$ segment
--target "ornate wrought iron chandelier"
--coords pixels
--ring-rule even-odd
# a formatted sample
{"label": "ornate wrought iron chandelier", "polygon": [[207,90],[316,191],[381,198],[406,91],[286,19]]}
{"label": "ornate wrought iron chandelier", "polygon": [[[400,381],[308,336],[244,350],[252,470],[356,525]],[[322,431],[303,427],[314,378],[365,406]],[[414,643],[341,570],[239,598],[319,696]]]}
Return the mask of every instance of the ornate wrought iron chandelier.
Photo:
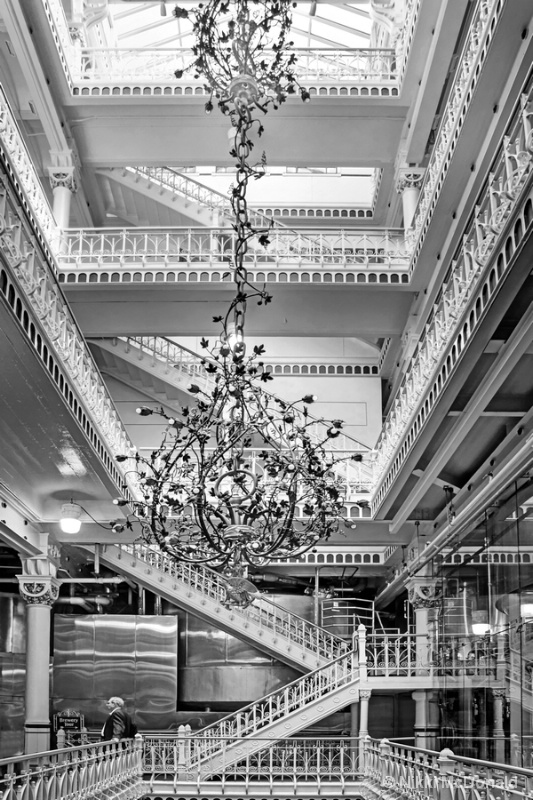
{"label": "ornate wrought iron chandelier", "polygon": [[194,401],[182,408],[180,419],[170,417],[163,408],[140,407],[140,415],[158,414],[168,423],[161,445],[148,456],[121,454],[116,459],[128,463],[125,470],[139,497],[134,516],[125,523],[130,528],[134,520],[140,522],[144,540],[154,543],[176,560],[206,564],[220,569],[233,584],[232,604],[246,604],[250,600],[245,588],[248,567],[299,554],[332,535],[344,520],[344,483],[338,476],[330,445],[343,428],[341,420],[315,422],[307,410],[315,398],[307,395],[300,403],[288,403],[266,392],[263,385],[272,378],[260,359],[265,349],[259,344],[247,355],[244,335],[246,308],[250,300],[266,306],[272,299],[265,287],[256,287],[250,281],[245,262],[250,239],[257,236],[260,244],[268,245],[268,227],[255,228],[246,200],[248,182],[265,174],[265,155],[255,166],[250,164],[252,130],[261,135],[263,127],[253,114],[277,107],[295,92],[306,102],[310,94],[298,84],[294,73],[295,55],[290,50],[291,3],[259,0],[212,0],[192,11],[176,8],[175,17],[192,19],[195,38],[193,69],[196,77],[203,77],[210,95],[205,111],[212,112],[214,99],[222,112],[230,118],[235,138],[230,155],[236,160],[236,181],[230,192],[236,234],[231,269],[236,291],[225,314],[212,320],[221,324],[221,335],[214,344],[202,339],[204,368],[213,377],[210,390],[189,386]]}

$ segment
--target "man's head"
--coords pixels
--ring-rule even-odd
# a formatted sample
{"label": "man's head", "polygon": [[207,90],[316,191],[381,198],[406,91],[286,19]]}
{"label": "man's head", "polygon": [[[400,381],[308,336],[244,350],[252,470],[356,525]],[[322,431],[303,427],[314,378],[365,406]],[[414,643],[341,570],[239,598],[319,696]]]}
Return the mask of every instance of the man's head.
{"label": "man's head", "polygon": [[110,713],[117,708],[122,708],[124,705],[124,700],[120,697],[115,696],[110,698],[106,702],[106,706]]}

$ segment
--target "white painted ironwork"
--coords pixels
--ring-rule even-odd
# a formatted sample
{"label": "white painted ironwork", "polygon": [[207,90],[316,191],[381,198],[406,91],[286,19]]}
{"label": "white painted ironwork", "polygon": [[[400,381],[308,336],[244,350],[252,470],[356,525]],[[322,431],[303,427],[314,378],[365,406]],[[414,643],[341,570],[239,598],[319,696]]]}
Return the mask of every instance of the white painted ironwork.
{"label": "white painted ironwork", "polygon": [[133,176],[140,175],[180,196],[184,197],[212,210],[231,210],[229,197],[219,192],[212,190],[188,176],[168,167],[159,167],[137,166],[135,167],[125,167],[124,172]]}
{"label": "white painted ironwork", "polygon": [[430,647],[430,638],[426,635],[418,635],[407,633],[376,633],[366,635],[367,649],[367,669],[369,677],[397,677],[401,676],[412,677],[422,670],[431,674],[435,672],[433,661],[434,652]]}
{"label": "white painted ironwork", "polygon": [[533,546],[527,546],[521,545],[520,550],[512,546],[487,546],[481,553],[479,547],[474,547],[462,546],[457,549],[446,548],[441,551],[443,565],[460,564],[533,564]]}
{"label": "white painted ironwork", "polygon": [[431,218],[450,162],[458,140],[458,133],[462,127],[468,108],[475,94],[474,90],[481,71],[480,67],[488,51],[493,32],[505,4],[502,0],[477,0],[470,24],[467,38],[457,67],[454,81],[442,117],[436,139],[426,171],[410,233],[413,250],[413,268],[422,242],[428,229],[428,222]]}
{"label": "white painted ironwork", "polygon": [[[334,782],[342,786],[359,778],[358,740],[350,737],[325,737],[313,738],[294,737],[286,740],[264,739],[264,749],[249,755],[244,759],[228,766],[221,776],[222,785],[238,780],[265,780],[273,786],[281,781],[297,785],[309,782],[327,783]],[[187,740],[191,733],[190,725],[180,725],[176,734],[158,735],[149,734],[144,737],[144,773],[151,786],[154,782],[169,781],[174,785],[186,768],[185,755],[188,749]]]}
{"label": "white painted ironwork", "polygon": [[275,360],[270,356],[264,367],[276,375],[284,376],[288,375],[307,376],[336,376],[363,377],[379,375],[379,367],[377,358],[367,359],[349,363],[336,361],[327,363],[313,359],[300,359],[296,362],[290,362],[281,358]]}
{"label": "white painted ironwork", "polygon": [[142,776],[142,742],[137,739],[123,741],[119,743],[101,743],[39,753],[17,756],[0,760],[0,797],[4,800],[65,800],[69,798],[82,798],[92,800],[105,797],[109,800],[135,800],[145,795],[146,789]]}
{"label": "white painted ironwork", "polygon": [[[229,269],[235,234],[233,230],[221,228],[134,228],[113,228],[91,229],[66,229],[62,249],[56,256],[62,268],[72,270],[83,266],[93,269],[112,264],[114,269],[176,264],[180,264],[182,269],[199,262],[206,268]],[[246,258],[247,265],[273,269],[284,265],[297,270],[311,265],[322,269],[332,267],[336,269],[354,267],[360,270],[407,271],[408,257],[404,247],[403,230],[374,228],[347,231],[293,230],[275,227],[267,234],[270,242],[266,247],[249,249]]]}
{"label": "white painted ironwork", "polygon": [[323,664],[351,651],[351,645],[301,617],[277,605],[261,594],[256,596],[251,605],[244,608],[237,607],[229,610],[222,605],[227,596],[227,583],[222,575],[202,565],[177,562],[159,550],[140,544],[107,546],[101,557],[109,563],[111,559],[120,572],[130,567],[140,579],[149,581],[156,589],[169,591],[181,604],[191,605],[201,612],[203,605],[206,611],[221,620],[229,621],[233,630],[255,637],[258,642],[268,636],[273,640],[271,644],[281,651],[293,648],[297,659],[300,651],[309,657],[301,661],[306,668],[311,662]]}
{"label": "white painted ironwork", "polygon": [[[82,84],[114,81],[131,83],[158,82],[177,82],[187,86],[203,86],[202,80],[186,74],[179,80],[174,77],[175,69],[185,70],[195,58],[190,48],[125,48],[83,47],[75,52],[75,60],[70,63],[71,75],[74,82]],[[373,83],[395,83],[397,57],[392,49],[350,48],[339,50],[331,48],[293,48],[297,58],[295,69],[299,81],[347,81],[366,84]]]}
{"label": "white painted ironwork", "polygon": [[[439,800],[472,797],[494,800],[527,800],[533,793],[533,771],[509,764],[497,763],[454,755],[453,751],[447,748],[439,752],[398,744],[385,739],[378,741],[367,737],[363,743],[360,762],[365,798],[383,798],[413,800],[424,798],[428,800]],[[511,759],[515,758],[519,754],[511,753]]]}
{"label": "white painted ironwork", "polygon": [[[349,567],[353,565],[384,565],[389,557],[390,549],[383,546],[377,546],[343,545],[336,542],[334,546],[318,545],[311,550],[299,556],[280,561],[272,560],[272,564],[295,564],[315,566],[326,566]],[[364,518],[363,509],[355,504],[351,510],[350,518],[355,520]],[[398,546],[393,546],[392,551],[396,550]]]}
{"label": "white painted ironwork", "polygon": [[[373,502],[373,511],[379,507],[414,439],[399,455],[395,455],[409,427],[418,419],[420,429],[447,382],[462,350],[474,334],[486,308],[499,285],[506,276],[505,263],[520,243],[515,230],[512,247],[495,266],[495,256],[503,247],[502,238],[512,214],[518,213],[527,200],[525,193],[531,184],[533,156],[533,80],[530,79],[513,112],[488,176],[478,196],[474,212],[465,229],[463,237],[431,316],[427,323],[389,411],[376,447],[376,478],[378,482]],[[520,238],[528,227],[519,222]]]}
{"label": "white painted ironwork", "polygon": [[212,374],[208,373],[201,358],[190,350],[164,337],[119,337],[120,340],[125,341],[127,350],[136,350],[138,360],[142,361],[144,355],[148,356],[154,364],[164,363],[167,372],[176,370],[185,379],[194,379],[195,384],[200,386],[202,391],[209,392],[214,389],[215,383]]}
{"label": "white painted ironwork", "polygon": [[320,668],[270,694],[190,736],[186,741],[185,763],[187,773],[193,776],[199,774],[205,776],[216,773],[268,746],[268,737],[276,737],[278,733],[287,736],[309,726],[349,702],[348,694],[352,692],[354,701],[359,697],[357,688],[359,680],[359,658],[355,650],[338,658],[325,667]]}
{"label": "white painted ironwork", "polygon": [[[35,346],[41,341],[40,330],[48,340],[50,351],[55,353],[77,395],[82,401],[87,412],[109,449],[113,453],[129,451],[132,445],[119,419],[117,412],[96,365],[59,286],[55,266],[49,251],[39,246],[32,226],[10,182],[4,179],[0,183],[0,245],[6,269],[12,274],[23,297],[34,328],[32,335],[29,323],[25,329],[33,338]],[[38,346],[39,355],[43,353],[43,343]],[[48,362],[47,367],[54,376],[53,369]],[[4,134],[0,130],[0,141]]]}
{"label": "white painted ironwork", "polygon": [[44,237],[50,245],[56,237],[56,224],[47,198],[15,119],[4,91],[0,85],[0,138],[1,146],[12,165],[20,185],[28,201],[27,211],[33,214],[42,232]]}

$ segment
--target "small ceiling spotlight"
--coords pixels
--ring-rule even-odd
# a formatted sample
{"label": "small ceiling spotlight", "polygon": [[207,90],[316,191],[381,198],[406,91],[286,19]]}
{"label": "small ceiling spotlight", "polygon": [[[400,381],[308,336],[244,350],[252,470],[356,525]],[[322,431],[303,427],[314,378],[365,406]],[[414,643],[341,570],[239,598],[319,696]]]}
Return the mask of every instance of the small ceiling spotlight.
{"label": "small ceiling spotlight", "polygon": [[82,510],[78,504],[71,502],[62,505],[61,510],[60,526],[63,533],[76,534],[80,531],[81,526],[81,522],[80,518]]}

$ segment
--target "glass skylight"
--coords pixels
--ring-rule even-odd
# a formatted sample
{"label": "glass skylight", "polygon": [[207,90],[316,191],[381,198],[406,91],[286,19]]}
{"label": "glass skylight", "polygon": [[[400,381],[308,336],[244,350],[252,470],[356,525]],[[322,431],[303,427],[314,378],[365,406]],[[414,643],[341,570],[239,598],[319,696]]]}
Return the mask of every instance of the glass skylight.
{"label": "glass skylight", "polygon": [[[108,8],[111,25],[111,37],[115,41],[109,41],[108,46],[124,48],[155,48],[188,47],[192,45],[190,21],[176,19],[172,13],[177,2],[133,2],[109,3]],[[299,3],[293,11],[293,39],[295,48],[368,48],[370,39],[371,23],[368,3],[333,5],[322,3]],[[182,6],[195,5],[183,1]]]}

